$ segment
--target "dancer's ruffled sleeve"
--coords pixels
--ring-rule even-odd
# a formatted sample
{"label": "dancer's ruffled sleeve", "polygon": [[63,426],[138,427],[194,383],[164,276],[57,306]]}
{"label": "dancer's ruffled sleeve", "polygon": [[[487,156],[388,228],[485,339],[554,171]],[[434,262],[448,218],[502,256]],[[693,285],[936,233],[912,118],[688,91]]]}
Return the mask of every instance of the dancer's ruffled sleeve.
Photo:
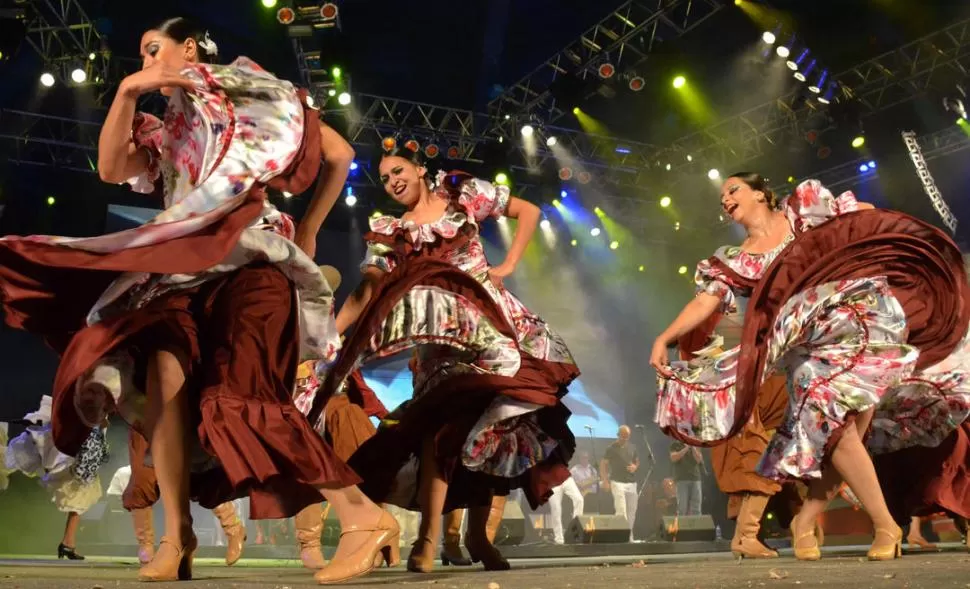
{"label": "dancer's ruffled sleeve", "polygon": [[724,314],[729,314],[737,311],[736,297],[730,285],[727,277],[709,257],[698,263],[695,274],[695,294],[707,294],[718,298],[722,301],[717,312]]}
{"label": "dancer's ruffled sleeve", "polygon": [[[374,267],[385,272],[390,272],[394,270],[397,264],[393,256],[393,247],[374,239],[368,239],[366,243],[367,249],[363,260],[360,266],[361,271],[365,271],[370,267]],[[370,220],[371,233],[378,235],[390,235],[399,224],[399,220],[389,216],[383,216]]]}
{"label": "dancer's ruffled sleeve", "polygon": [[131,140],[138,149],[144,149],[148,155],[149,161],[145,171],[133,177],[126,180],[134,192],[150,194],[155,191],[157,181],[160,177],[159,159],[161,154],[161,149],[163,125],[162,121],[153,115],[139,112],[135,114],[132,129]]}
{"label": "dancer's ruffled sleeve", "polygon": [[785,212],[796,232],[802,232],[813,228],[839,215],[860,210],[859,202],[851,191],[846,191],[837,197],[817,180],[807,180],[798,185],[794,193],[785,203]]}
{"label": "dancer's ruffled sleeve", "polygon": [[478,223],[488,218],[499,218],[507,214],[509,204],[511,197],[509,187],[502,185],[496,185],[462,172],[452,172],[444,178],[443,185],[463,209]]}

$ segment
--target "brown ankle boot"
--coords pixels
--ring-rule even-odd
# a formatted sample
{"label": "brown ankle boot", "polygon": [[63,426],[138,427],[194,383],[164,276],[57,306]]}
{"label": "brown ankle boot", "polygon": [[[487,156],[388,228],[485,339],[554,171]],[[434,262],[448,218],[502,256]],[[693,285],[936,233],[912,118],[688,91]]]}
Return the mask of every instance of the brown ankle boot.
{"label": "brown ankle boot", "polygon": [[757,537],[760,527],[761,520],[768,502],[768,496],[761,494],[748,494],[744,496],[736,522],[736,531],[731,543],[732,553],[739,558],[778,558],[778,553],[765,546]]}
{"label": "brown ankle boot", "polygon": [[212,511],[219,520],[225,535],[227,544],[225,560],[227,566],[231,566],[237,562],[241,557],[246,536],[246,532],[245,527],[238,515],[232,502],[226,502],[216,507]]}
{"label": "brown ankle boot", "polygon": [[482,562],[486,570],[508,570],[510,566],[493,543],[504,514],[504,509],[507,498],[503,496],[494,496],[490,506],[472,508],[468,510],[468,528],[465,539],[465,546],[473,563]]}
{"label": "brown ankle boot", "polygon": [[133,522],[135,535],[138,545],[138,557],[140,564],[144,565],[150,562],[154,556],[154,543],[153,514],[151,508],[143,508],[139,509],[135,509],[130,512]]}
{"label": "brown ankle boot", "polygon": [[444,514],[444,526],[443,541],[441,555],[442,564],[446,566],[450,564],[456,566],[471,566],[471,560],[464,557],[460,544],[461,526],[465,511],[463,508]]}
{"label": "brown ankle boot", "polygon": [[303,509],[294,517],[294,521],[301,559],[305,568],[313,570],[320,570],[326,566],[326,561],[322,553],[321,544],[321,536],[323,529],[324,512],[321,504],[313,504]]}

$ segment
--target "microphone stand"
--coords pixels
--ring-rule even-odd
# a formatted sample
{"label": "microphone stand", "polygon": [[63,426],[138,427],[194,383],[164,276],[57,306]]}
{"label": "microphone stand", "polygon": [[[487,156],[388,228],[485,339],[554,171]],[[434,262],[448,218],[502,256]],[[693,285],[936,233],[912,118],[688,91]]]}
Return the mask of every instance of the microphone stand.
{"label": "microphone stand", "polygon": [[[641,486],[637,495],[637,506],[641,504],[644,493],[651,483],[650,478],[657,464],[655,456],[646,434],[644,426],[636,425],[635,429],[639,432],[646,451],[649,462],[649,466],[641,482]],[[651,509],[655,509],[655,505],[651,505]]]}

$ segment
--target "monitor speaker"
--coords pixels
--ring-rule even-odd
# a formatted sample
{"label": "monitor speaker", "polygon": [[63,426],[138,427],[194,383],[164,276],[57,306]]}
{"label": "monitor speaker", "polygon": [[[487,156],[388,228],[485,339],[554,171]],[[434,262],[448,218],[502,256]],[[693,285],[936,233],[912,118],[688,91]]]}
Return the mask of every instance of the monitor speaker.
{"label": "monitor speaker", "polygon": [[625,516],[592,514],[578,516],[573,519],[569,526],[567,534],[569,542],[578,544],[595,543],[625,543],[630,541],[630,529]]}
{"label": "monitor speaker", "polygon": [[715,541],[715,523],[711,515],[695,515],[693,516],[663,516],[660,534],[663,539],[673,541]]}
{"label": "monitor speaker", "polygon": [[498,528],[494,542],[495,545],[517,545],[522,543],[526,534],[526,530],[527,520],[519,503],[511,500],[506,502],[504,510],[503,518]]}

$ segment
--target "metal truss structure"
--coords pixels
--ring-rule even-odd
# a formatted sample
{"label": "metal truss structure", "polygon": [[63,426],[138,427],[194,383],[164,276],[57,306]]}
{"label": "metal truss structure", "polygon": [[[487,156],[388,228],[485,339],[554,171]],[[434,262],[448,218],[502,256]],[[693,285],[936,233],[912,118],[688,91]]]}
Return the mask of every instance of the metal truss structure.
{"label": "metal truss structure", "polygon": [[102,122],[92,122],[15,110],[0,110],[0,149],[9,163],[31,166],[48,166],[68,170],[90,173],[96,172],[97,149],[98,139]]}
{"label": "metal truss structure", "polygon": [[945,225],[950,229],[951,233],[955,234],[958,222],[943,198],[929,169],[915,132],[902,132],[902,138],[912,160],[918,176],[926,194]]}
{"label": "metal truss structure", "polygon": [[109,81],[109,54],[103,40],[78,0],[29,0],[23,4],[27,30],[26,41],[42,57],[49,72],[62,83],[71,83],[71,72],[77,68],[83,69],[87,76],[87,83],[102,86]]}
{"label": "metal truss structure", "polygon": [[535,114],[549,122],[554,122],[566,113],[557,105],[551,91],[552,84],[561,76],[569,74],[585,79],[589,76],[598,76],[597,69],[601,64],[611,63],[617,73],[630,72],[644,62],[657,45],[680,37],[723,8],[725,4],[719,0],[631,0],[623,4],[525,77],[489,103],[488,113],[494,117],[498,128],[508,135],[513,136],[515,119]]}
{"label": "metal truss structure", "polygon": [[[966,19],[851,68],[834,77],[838,84],[838,100],[843,104],[850,104],[861,119],[917,97],[932,89],[953,84],[964,77],[970,69],[970,19]],[[652,161],[672,162],[675,169],[690,166],[686,159],[687,154],[708,167],[717,167],[749,161],[795,137],[813,129],[812,119],[827,107],[807,98],[800,90],[783,97],[724,120],[702,131],[682,138],[651,156]]]}

